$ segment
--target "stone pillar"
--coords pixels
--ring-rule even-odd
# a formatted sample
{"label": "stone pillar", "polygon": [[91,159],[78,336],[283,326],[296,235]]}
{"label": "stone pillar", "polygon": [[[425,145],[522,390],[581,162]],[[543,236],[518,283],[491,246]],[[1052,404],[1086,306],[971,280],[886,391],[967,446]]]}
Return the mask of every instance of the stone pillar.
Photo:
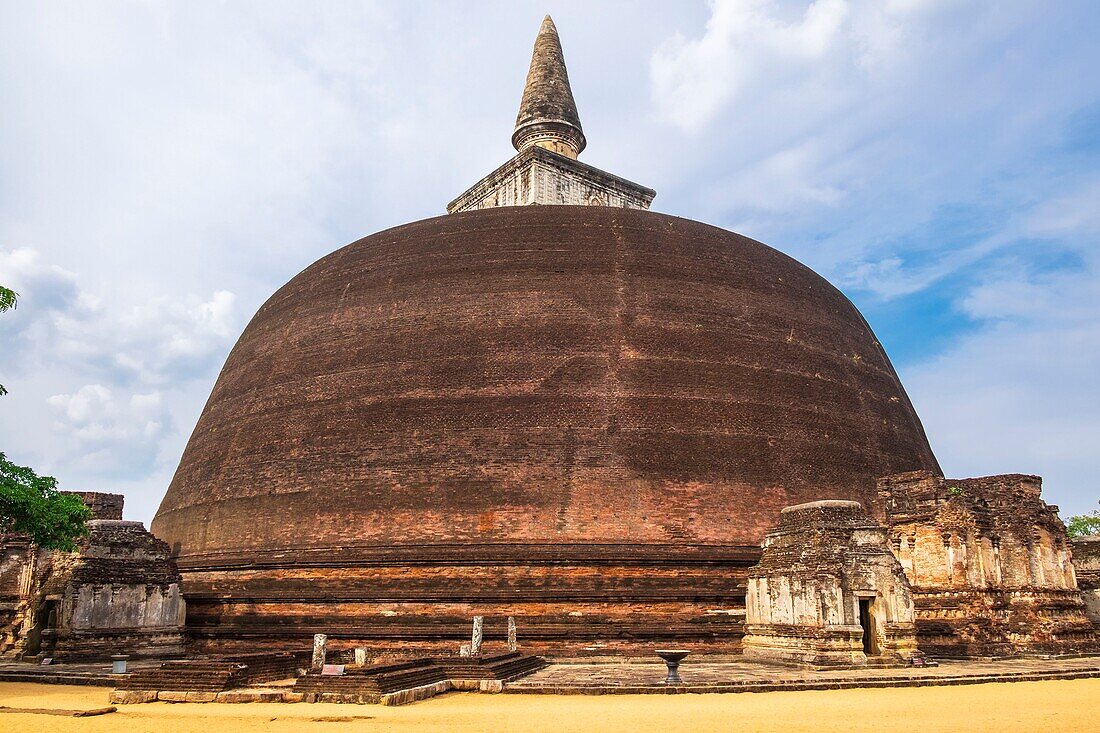
{"label": "stone pillar", "polygon": [[1001,550],[1000,538],[994,535],[991,539],[993,562],[993,566],[994,584],[999,587],[1003,581],[1000,548]]}
{"label": "stone pillar", "polygon": [[905,569],[907,577],[912,585],[918,585],[918,577],[917,540],[916,534],[911,532],[909,535],[909,554],[910,566]]}
{"label": "stone pillar", "polygon": [[314,642],[311,669],[316,672],[320,672],[325,665],[327,648],[327,636],[324,634],[314,634]]}
{"label": "stone pillar", "polygon": [[471,645],[471,656],[477,656],[481,654],[481,649],[483,638],[483,616],[475,616],[473,619],[473,627]]}
{"label": "stone pillar", "polygon": [[367,652],[366,648],[360,647],[356,647],[354,651],[354,660],[356,665],[362,666],[366,665],[367,656]]}
{"label": "stone pillar", "polygon": [[27,548],[25,561],[22,567],[19,584],[19,596],[20,600],[24,600],[30,597],[33,587],[34,575],[34,571],[37,566],[37,551],[36,546],[32,545]]}
{"label": "stone pillar", "polygon": [[988,578],[986,564],[986,540],[980,533],[976,537],[976,550],[977,566],[976,585],[983,588],[988,586]]}
{"label": "stone pillar", "polygon": [[1068,588],[1077,590],[1078,586],[1076,575],[1075,567],[1069,554],[1064,552],[1065,562],[1066,583]]}
{"label": "stone pillar", "polygon": [[507,642],[509,651],[514,652],[518,650],[517,633],[516,622],[514,616],[509,616],[508,619]]}
{"label": "stone pillar", "polygon": [[1031,584],[1038,587],[1043,586],[1045,582],[1042,571],[1041,550],[1037,537],[1027,544],[1029,579]]}
{"label": "stone pillar", "polygon": [[952,544],[952,537],[950,533],[945,532],[943,535],[943,542],[945,555],[947,584],[952,586],[954,573],[954,552]]}

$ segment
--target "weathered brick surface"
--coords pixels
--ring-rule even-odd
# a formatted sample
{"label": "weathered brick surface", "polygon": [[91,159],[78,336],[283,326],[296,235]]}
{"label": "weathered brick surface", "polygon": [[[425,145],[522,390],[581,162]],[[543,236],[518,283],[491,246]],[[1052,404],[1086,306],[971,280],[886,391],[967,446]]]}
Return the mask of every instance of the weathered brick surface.
{"label": "weathered brick surface", "polygon": [[224,367],[152,527],[177,550],[196,620],[206,629],[269,625],[274,632],[354,623],[326,601],[351,597],[359,605],[351,619],[373,619],[386,612],[430,629],[432,621],[474,615],[573,619],[568,614],[675,628],[736,603],[760,542],[785,506],[828,496],[871,501],[878,475],[937,466],[919,422],[880,345],[852,304],[814,272],[760,243],[713,227],[648,211],[563,206],[490,209],[425,220],[370,236],[321,259],[277,292],[255,315]]}
{"label": "weathered brick surface", "polygon": [[1100,627],[1100,536],[1088,536],[1070,539],[1074,566],[1079,587],[1086,605],[1087,613],[1094,624]]}
{"label": "weathered brick surface", "polygon": [[1064,528],[1055,508],[1041,500],[1041,479],[1036,476],[1013,474],[963,479],[949,479],[922,471],[887,477],[880,481],[880,500],[876,505],[890,531],[894,549],[913,587],[917,617],[918,643],[922,649],[939,655],[971,656],[1011,654],[1021,652],[1069,652],[1097,650],[1098,641],[1078,586]]}
{"label": "weathered brick surface", "polygon": [[180,590],[181,578],[167,544],[148,533],[140,522],[121,521],[122,496],[89,492],[77,494],[92,508],[94,518],[88,522],[88,532],[76,552],[51,552],[36,548],[26,536],[8,535],[0,545],[0,657],[17,657],[27,654],[67,660],[105,659],[112,654],[143,656],[164,656],[182,653],[184,604]]}
{"label": "weathered brick surface", "polygon": [[79,492],[67,491],[61,493],[78,496],[91,511],[91,518],[96,519],[119,520],[123,519],[124,495],[99,492]]}

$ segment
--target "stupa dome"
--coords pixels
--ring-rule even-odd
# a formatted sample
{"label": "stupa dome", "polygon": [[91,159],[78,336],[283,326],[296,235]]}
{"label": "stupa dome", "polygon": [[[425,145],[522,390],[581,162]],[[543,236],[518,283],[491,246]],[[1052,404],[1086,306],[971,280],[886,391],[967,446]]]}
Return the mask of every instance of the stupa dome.
{"label": "stupa dome", "polygon": [[260,558],[296,550],[314,552],[438,545],[587,546],[758,545],[785,506],[830,497],[872,502],[876,477],[920,469],[939,470],[923,429],[883,349],[859,312],[837,289],[797,261],[757,241],[697,222],[641,210],[585,206],[530,206],[487,209],[429,219],[374,234],[324,257],[287,283],[261,307],[234,347],[218,379],[151,528],[195,568],[224,555]]}

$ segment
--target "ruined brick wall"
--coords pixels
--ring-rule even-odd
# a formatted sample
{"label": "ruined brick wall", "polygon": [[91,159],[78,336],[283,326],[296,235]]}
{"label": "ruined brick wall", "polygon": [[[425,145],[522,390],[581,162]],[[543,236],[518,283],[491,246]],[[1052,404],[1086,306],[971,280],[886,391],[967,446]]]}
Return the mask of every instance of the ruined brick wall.
{"label": "ruined brick wall", "polygon": [[[5,613],[0,641],[0,657],[16,658],[27,655],[64,659],[105,658],[111,654],[128,653],[142,657],[181,654],[185,607],[180,588],[181,579],[167,545],[147,532],[141,523],[110,519],[89,520],[89,532],[76,552],[50,552],[37,549],[24,537],[8,537],[4,543],[0,568],[0,597]],[[97,514],[121,515],[121,501],[98,499],[117,495],[90,494],[85,497]]]}
{"label": "ruined brick wall", "polygon": [[1100,627],[1100,536],[1076,537],[1070,540],[1073,562],[1079,587],[1086,605],[1087,613],[1094,624]]}
{"label": "ruined brick wall", "polygon": [[146,531],[141,523],[112,520],[93,520],[90,524],[90,537],[68,577],[72,592],[66,599],[72,605],[64,609],[62,616],[72,630],[178,627],[183,621],[183,605],[180,590],[181,575],[170,556],[169,546]]}
{"label": "ruined brick wall", "polygon": [[1041,500],[1041,478],[1016,474],[963,479],[949,479],[924,471],[886,477],[879,482],[878,511],[890,530],[893,549],[905,569],[916,598],[918,636],[922,649],[944,655],[995,655],[1029,651],[1070,651],[1089,648],[1096,643],[1085,617],[1063,525],[1054,508]]}
{"label": "ruined brick wall", "polygon": [[13,647],[18,629],[18,621],[26,604],[25,600],[30,592],[36,561],[35,551],[28,538],[22,535],[0,535],[0,655]]}
{"label": "ruined brick wall", "polygon": [[80,497],[90,510],[92,519],[119,520],[123,519],[124,496],[119,494],[92,492],[65,491],[61,493]]}
{"label": "ruined brick wall", "polygon": [[[760,563],[750,570],[746,608],[746,635],[742,641],[745,657],[827,666],[865,664],[868,658],[863,640],[866,633],[872,655],[882,659],[906,660],[916,652],[913,602],[904,572],[888,546],[886,530],[868,517],[858,502],[826,500],[784,508],[778,527],[766,537]],[[870,629],[861,626],[860,601],[867,603]]]}

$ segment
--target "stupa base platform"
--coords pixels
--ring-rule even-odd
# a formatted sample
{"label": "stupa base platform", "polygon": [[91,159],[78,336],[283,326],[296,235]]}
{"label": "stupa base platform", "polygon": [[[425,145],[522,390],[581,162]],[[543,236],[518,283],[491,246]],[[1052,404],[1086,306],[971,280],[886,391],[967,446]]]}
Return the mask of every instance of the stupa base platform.
{"label": "stupa base platform", "polygon": [[555,663],[527,677],[504,685],[502,692],[516,694],[645,694],[722,693],[932,686],[1067,679],[1100,678],[1100,656],[1079,657],[1019,658],[985,661],[947,661],[935,667],[864,667],[842,670],[813,670],[765,663],[713,661],[705,657],[688,657],[679,670],[683,685],[664,685],[667,672],[665,664],[659,661],[634,664]]}

